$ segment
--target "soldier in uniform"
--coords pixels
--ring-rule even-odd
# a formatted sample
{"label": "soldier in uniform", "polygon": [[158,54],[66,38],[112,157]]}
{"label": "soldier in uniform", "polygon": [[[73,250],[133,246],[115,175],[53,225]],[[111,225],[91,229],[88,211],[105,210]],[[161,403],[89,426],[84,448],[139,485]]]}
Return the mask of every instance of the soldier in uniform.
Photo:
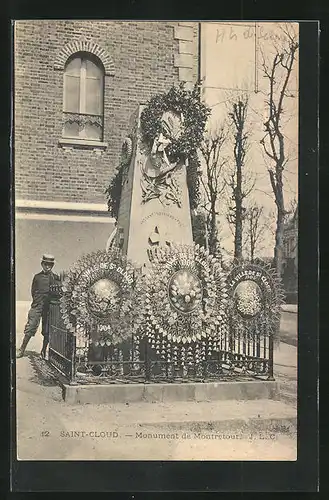
{"label": "soldier in uniform", "polygon": [[59,276],[52,272],[55,260],[54,256],[46,254],[43,255],[41,263],[42,271],[35,275],[33,279],[31,288],[32,302],[28,315],[27,322],[24,329],[24,337],[21,346],[16,353],[16,357],[19,358],[23,357],[28,343],[31,337],[34,336],[39,326],[41,319],[42,321],[42,326],[43,344],[41,352],[41,356],[45,358],[47,348],[49,341],[48,317],[50,298],[50,286],[61,279]]}

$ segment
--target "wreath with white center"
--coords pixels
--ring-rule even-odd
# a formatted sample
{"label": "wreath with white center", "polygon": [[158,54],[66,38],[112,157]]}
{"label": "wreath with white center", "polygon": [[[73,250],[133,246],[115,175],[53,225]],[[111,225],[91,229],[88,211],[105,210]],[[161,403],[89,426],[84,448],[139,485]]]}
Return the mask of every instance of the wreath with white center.
{"label": "wreath with white center", "polygon": [[137,294],[139,298],[139,317],[135,323],[135,330],[140,330],[142,335],[146,333],[150,340],[156,335],[170,342],[183,344],[196,343],[204,339],[218,339],[221,334],[221,329],[226,327],[226,310],[228,297],[226,287],[226,280],[220,262],[203,248],[196,245],[174,245],[169,248],[160,247],[156,257],[152,262],[150,273],[137,283]]}
{"label": "wreath with white center", "polygon": [[133,296],[134,268],[122,255],[118,249],[114,248],[107,251],[99,251],[84,256],[74,264],[65,277],[62,288],[62,296],[60,300],[60,305],[64,324],[69,331],[78,337],[76,345],[83,344],[93,331],[99,341],[108,345],[117,344],[127,339],[131,333],[131,316],[133,312]]}
{"label": "wreath with white center", "polygon": [[280,282],[274,269],[269,265],[259,260],[252,262],[241,262],[232,269],[227,278],[228,291],[229,295],[229,307],[228,312],[231,319],[233,330],[238,333],[241,328],[249,332],[251,336],[257,331],[261,331],[262,334],[270,333],[279,320],[280,316],[281,305],[283,301],[283,294]]}

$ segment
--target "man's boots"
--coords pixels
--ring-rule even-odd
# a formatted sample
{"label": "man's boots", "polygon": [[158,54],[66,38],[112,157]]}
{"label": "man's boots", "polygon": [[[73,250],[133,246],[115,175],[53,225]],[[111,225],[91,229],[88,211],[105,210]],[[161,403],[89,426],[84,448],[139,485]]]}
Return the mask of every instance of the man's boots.
{"label": "man's boots", "polygon": [[47,338],[44,338],[43,340],[43,344],[42,349],[40,355],[41,353],[41,358],[45,359],[46,358],[46,354],[47,348],[49,342]]}
{"label": "man's boots", "polygon": [[16,358],[20,358],[24,356],[25,350],[30,339],[31,338],[27,335],[24,335],[24,337],[21,346],[17,351],[16,354]]}

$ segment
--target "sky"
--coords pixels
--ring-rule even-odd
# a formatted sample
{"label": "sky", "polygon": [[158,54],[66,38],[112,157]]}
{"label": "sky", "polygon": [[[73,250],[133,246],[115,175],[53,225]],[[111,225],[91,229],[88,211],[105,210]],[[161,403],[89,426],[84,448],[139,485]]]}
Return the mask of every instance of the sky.
{"label": "sky", "polygon": [[[208,126],[213,132],[227,117],[227,103],[228,97],[245,91],[249,97],[249,103],[247,125],[249,132],[249,149],[246,159],[246,166],[255,178],[255,186],[251,198],[263,206],[266,214],[276,211],[266,164],[267,159],[264,155],[260,141],[264,135],[263,123],[266,116],[265,94],[268,88],[268,81],[264,76],[262,66],[263,60],[272,61],[276,50],[284,42],[283,23],[227,22],[207,22],[201,24],[201,77],[203,81],[203,101],[211,107],[212,112]],[[297,199],[298,177],[298,57],[290,80],[289,97],[284,100],[283,130],[285,137],[286,151],[289,158],[284,175],[284,191],[286,208],[293,199]],[[224,215],[220,219],[222,244],[229,254],[233,249],[233,238]],[[262,256],[272,256],[274,244],[274,226],[273,221],[265,232],[262,252]],[[298,23],[289,23],[291,28],[298,34]],[[231,155],[232,148],[228,143],[227,156]],[[270,215],[268,220],[272,221]]]}

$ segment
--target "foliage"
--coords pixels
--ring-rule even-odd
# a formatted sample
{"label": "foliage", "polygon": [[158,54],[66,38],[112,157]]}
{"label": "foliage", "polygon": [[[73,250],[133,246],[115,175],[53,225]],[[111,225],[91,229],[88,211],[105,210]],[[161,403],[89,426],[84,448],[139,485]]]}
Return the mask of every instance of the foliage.
{"label": "foliage", "polygon": [[296,292],[298,287],[298,272],[296,264],[294,258],[287,258],[284,266],[283,267],[282,279],[285,292]]}
{"label": "foliage", "polygon": [[118,215],[121,197],[123,183],[125,174],[126,174],[130,163],[132,158],[133,148],[133,143],[132,136],[128,135],[124,140],[122,146],[119,166],[116,168],[116,172],[109,185],[105,192],[108,196],[108,209],[112,217],[116,219],[118,218]]}
{"label": "foliage", "polygon": [[190,206],[191,210],[196,209],[198,205],[200,197],[200,171],[201,167],[196,150],[191,155],[189,159],[189,165],[187,170],[187,174],[186,178],[189,195]]}
{"label": "foliage", "polygon": [[119,166],[116,169],[115,174],[112,179],[108,187],[105,192],[108,197],[107,205],[108,203],[108,210],[111,216],[117,220],[118,216],[121,197],[122,189],[123,177],[123,173],[125,165],[120,162]]}
{"label": "foliage", "polygon": [[[166,151],[170,161],[175,162],[182,160],[187,160],[187,182],[191,209],[195,209],[198,204],[200,194],[199,189],[200,166],[197,151],[202,141],[205,125],[210,112],[209,108],[199,100],[199,85],[196,84],[193,90],[186,90],[183,82],[177,87],[172,87],[167,93],[163,93],[153,96],[146,105],[141,115],[141,121],[142,141],[146,154],[150,153],[155,138],[161,130],[161,118],[164,112],[173,111],[183,116],[183,132],[178,138],[173,138]],[[123,176],[127,163],[124,154],[106,191],[108,207],[111,216],[117,220],[122,190]]]}

